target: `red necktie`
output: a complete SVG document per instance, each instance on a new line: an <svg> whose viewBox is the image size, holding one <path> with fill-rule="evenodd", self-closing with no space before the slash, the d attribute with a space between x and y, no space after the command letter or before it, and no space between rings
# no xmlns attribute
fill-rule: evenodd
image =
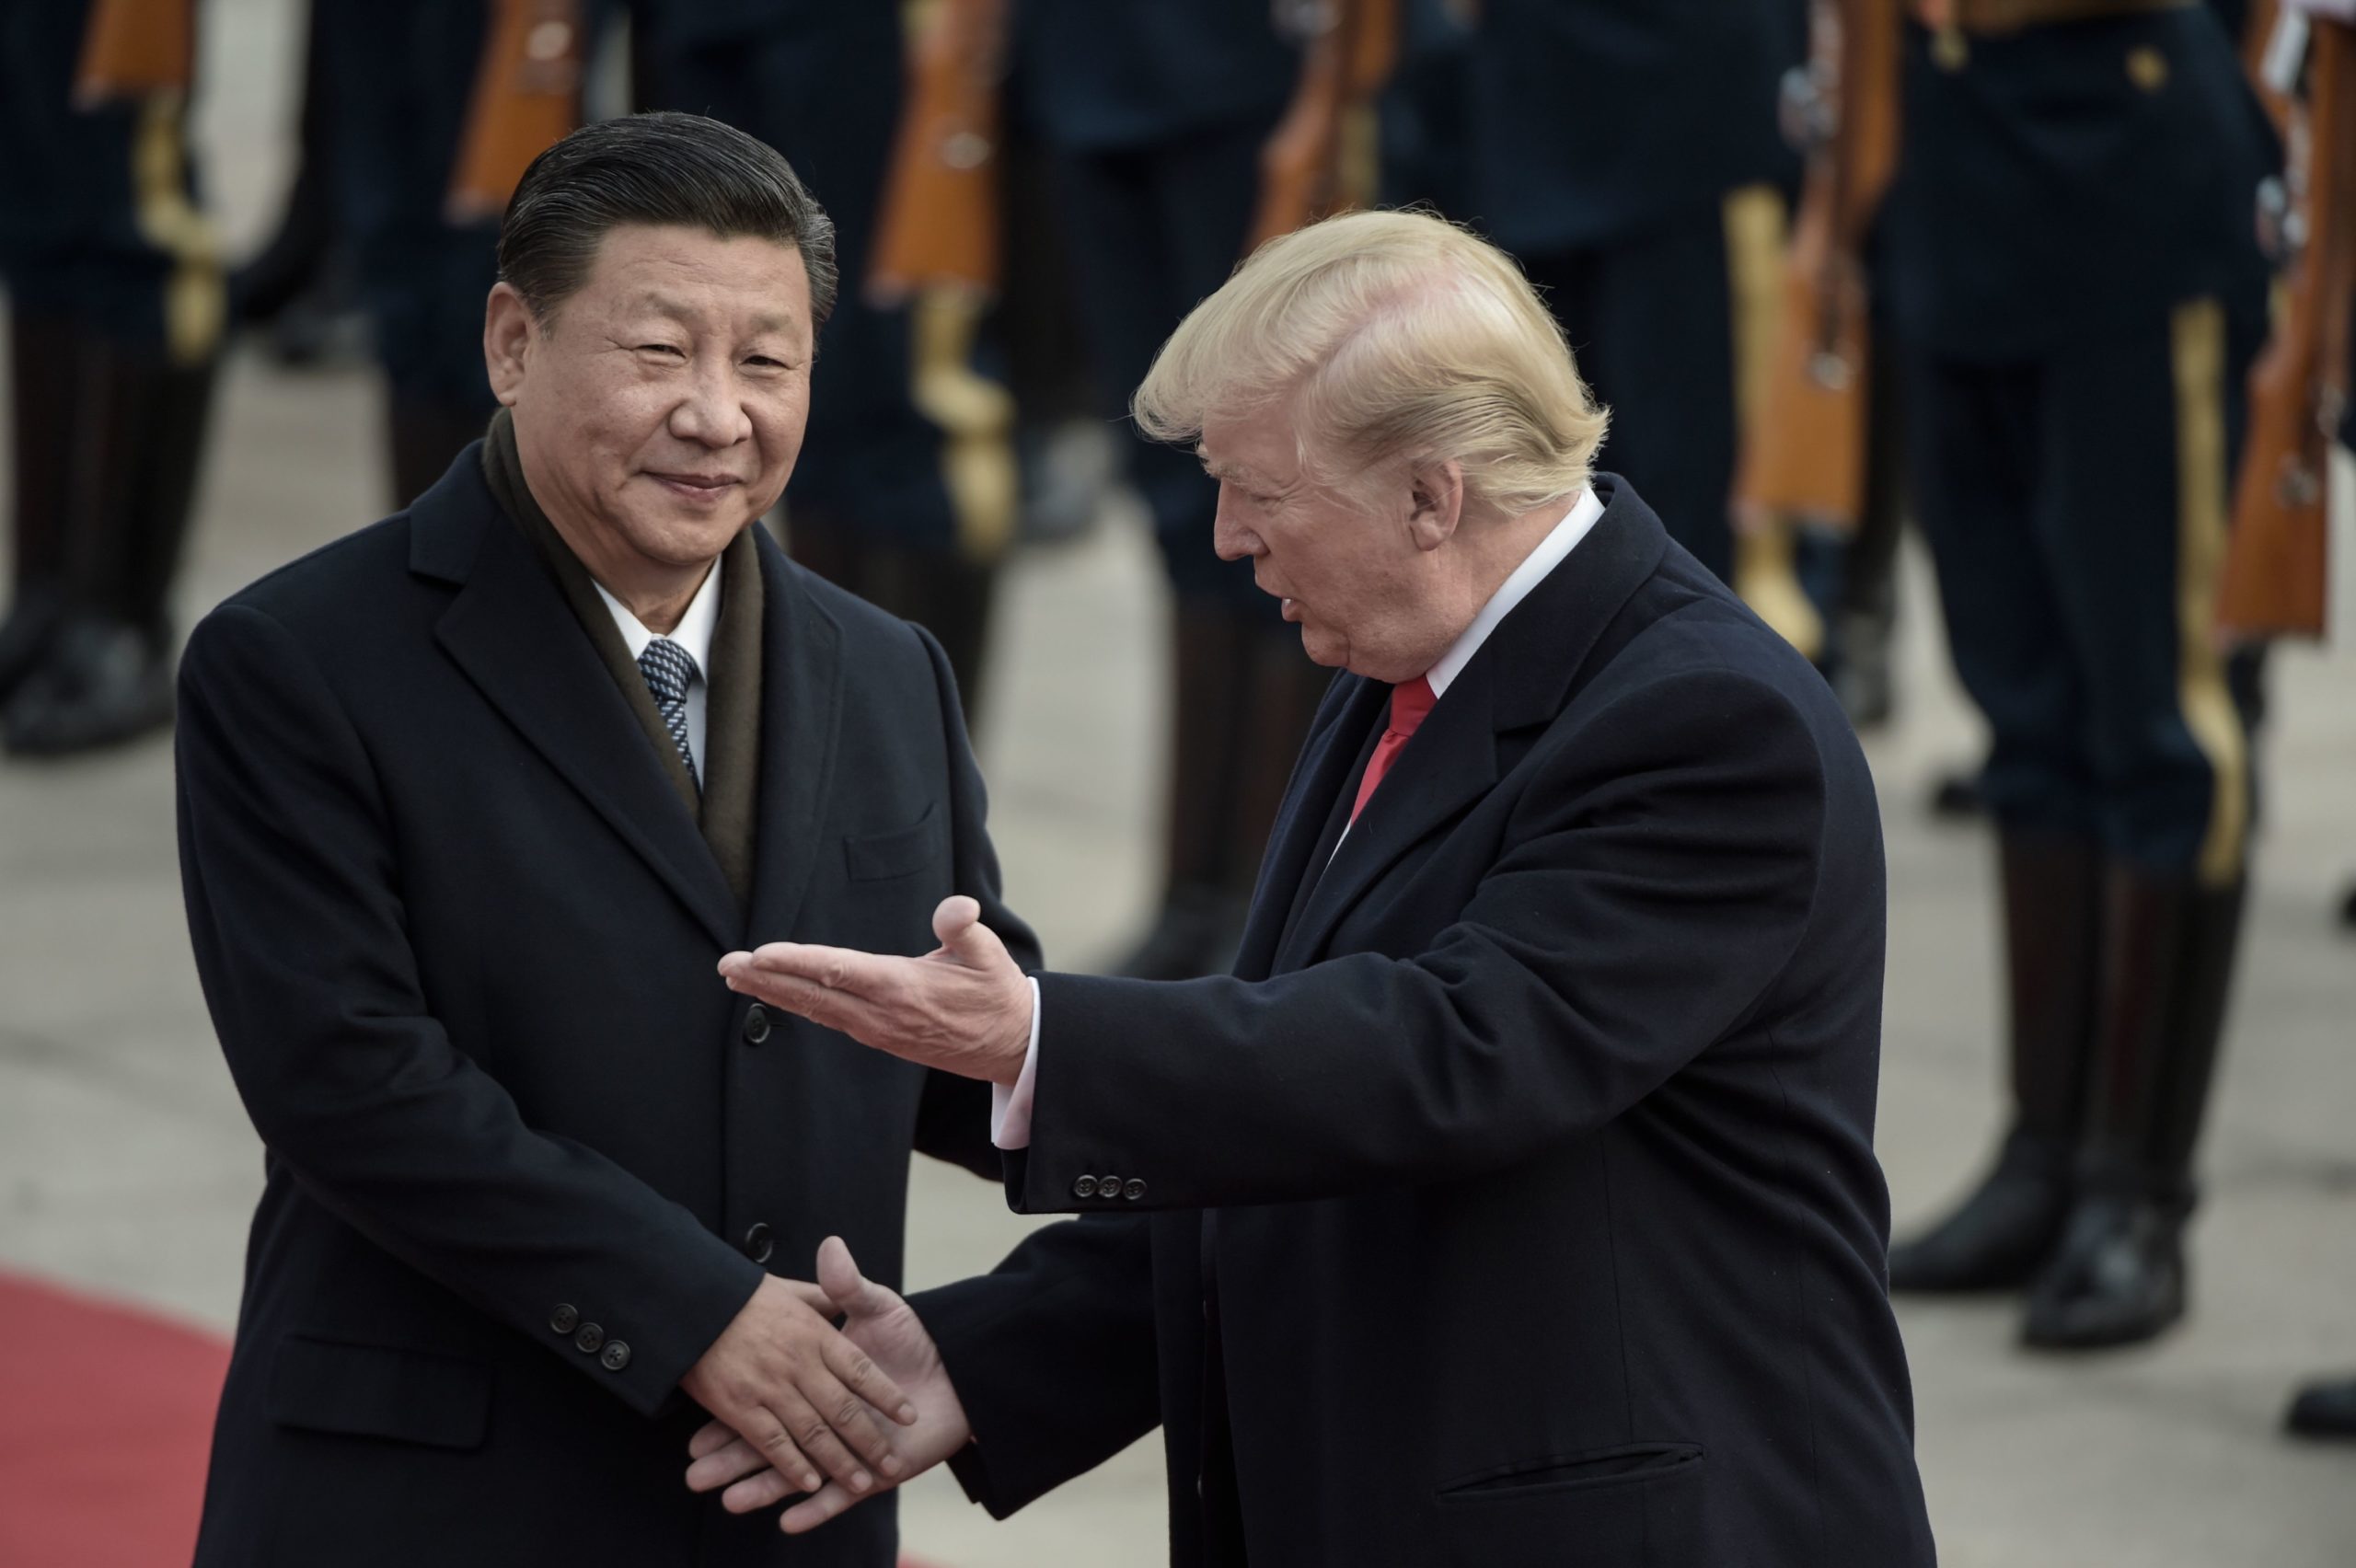
<svg viewBox="0 0 2356 1568"><path fill-rule="evenodd" d="M1391 697L1390 719L1363 775L1350 818L1354 824L1397 757L1436 702L1437 697L1426 677L1419 676L1413 681L1395 686Z"/></svg>

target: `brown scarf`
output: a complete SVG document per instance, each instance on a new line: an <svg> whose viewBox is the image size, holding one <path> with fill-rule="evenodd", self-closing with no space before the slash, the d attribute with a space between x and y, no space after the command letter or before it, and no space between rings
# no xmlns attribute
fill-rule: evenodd
<svg viewBox="0 0 2356 1568"><path fill-rule="evenodd" d="M755 525L740 532L725 548L720 610L710 654L703 791L699 795L629 651L586 569L543 512L525 480L510 415L504 408L495 414L483 444L482 465L487 483L500 505L538 548L578 620L615 680L686 809L695 817L741 908L749 905L755 850L755 805L759 765L764 594Z"/></svg>

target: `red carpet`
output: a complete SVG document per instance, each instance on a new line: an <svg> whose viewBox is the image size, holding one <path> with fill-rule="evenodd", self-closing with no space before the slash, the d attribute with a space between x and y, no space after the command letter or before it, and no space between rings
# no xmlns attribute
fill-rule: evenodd
<svg viewBox="0 0 2356 1568"><path fill-rule="evenodd" d="M149 1313L20 1277L0 1274L0 1568L185 1568L192 1554L214 1409L229 1359L226 1341Z"/></svg>
<svg viewBox="0 0 2356 1568"><path fill-rule="evenodd" d="M31 1281L0 1274L0 1563L12 1568L184 1568L192 1554L214 1411L229 1360L226 1342L155 1316Z"/></svg>

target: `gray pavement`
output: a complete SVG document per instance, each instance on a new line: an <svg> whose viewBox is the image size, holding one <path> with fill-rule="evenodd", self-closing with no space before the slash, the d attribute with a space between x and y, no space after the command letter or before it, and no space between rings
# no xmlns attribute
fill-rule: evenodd
<svg viewBox="0 0 2356 1568"><path fill-rule="evenodd" d="M2276 1435L2282 1398L2300 1375L2356 1361L2356 943L2330 929L2327 910L2356 859L2356 645L2336 653L2289 648L2275 661L2267 807L2245 963L2204 1168L2192 1320L2156 1347L2061 1362L2020 1352L2004 1303L1903 1309L1916 1385L1921 1457L1946 1562L2004 1568L2341 1568L2356 1561L2356 1452L2304 1451ZM173 857L169 746L157 741L105 758L51 767L0 764L0 1264L114 1292L225 1330L234 1320L246 1221L260 1183L260 1150L219 1062L188 956ZM1161 609L1152 555L1135 517L1120 510L1082 544L1021 561L1007 581L982 750L1011 894L1066 967L1105 962L1143 917L1152 884ZM1980 830L1933 825L1921 805L1936 773L1976 754L1979 732L1947 676L1920 562L1908 562L1901 722L1870 745L1883 793L1891 885L1889 980L1879 1141L1901 1228L1938 1208L1971 1174L1997 1127L1996 965L1988 844ZM378 514L377 392L357 371L294 378L242 357L229 374L183 605L189 617L269 568ZM1163 1562L1159 1454L1149 1441L1005 1524L993 1524L941 1477L912 1486L904 1510L909 1549L948 1568L1119 1568ZM283 178L287 0L221 0L208 51L222 82L204 116L232 236L251 241ZM912 1284L986 1269L1025 1230L990 1186L920 1161L910 1218Z"/></svg>

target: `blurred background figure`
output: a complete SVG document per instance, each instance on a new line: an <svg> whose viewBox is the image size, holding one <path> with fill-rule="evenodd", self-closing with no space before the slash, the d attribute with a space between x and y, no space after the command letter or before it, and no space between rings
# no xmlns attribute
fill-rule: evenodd
<svg viewBox="0 0 2356 1568"><path fill-rule="evenodd" d="M1901 353L1914 506L1934 550L1956 666L1995 737L1981 789L1998 828L2010 998L2012 1124L1993 1170L1950 1216L1891 1251L1893 1290L2027 1289L2025 1340L2058 1350L2131 1343L2160 1333L2186 1309L2183 1229L2196 1197L2190 1168L2216 1059L2241 920L2253 793L2247 733L2213 642L2216 594L2248 371L2266 328L2267 269L2255 237L2251 203L2276 152L2225 22L2207 6L2070 0L2001 6L1923 0L1905 37L1902 152L1885 224Z"/></svg>
<svg viewBox="0 0 2356 1568"><path fill-rule="evenodd" d="M1460 213L1519 258L1566 330L1582 373L1614 415L1602 466L1627 478L1685 547L1724 580L1735 575L1728 507L1738 450L1738 381L1773 302L1786 194L1798 168L1776 131L1781 76L1806 52L1803 7L1794 0L1482 0L1468 57L1469 210Z"/></svg>
<svg viewBox="0 0 2356 1568"><path fill-rule="evenodd" d="M15 462L12 599L0 631L0 736L15 755L59 755L111 744L155 730L170 721L173 632L166 608L191 513L225 319L224 277L213 234L197 204L198 184L185 133L196 41L191 0L4 0L0 14L0 272L8 283Z"/></svg>
<svg viewBox="0 0 2356 1568"><path fill-rule="evenodd" d="M1218 286L1244 254L1262 192L1262 151L1299 86L1303 56L1266 0L1014 0L1014 89L1022 116L1053 157L1085 332L1105 418L1126 423L1126 398L1185 311ZM1211 538L1218 492L1193 455L1131 437L1125 442L1126 472L1149 511L1172 591L1171 770L1167 789L1163 889L1149 931L1115 968L1141 978L1175 978L1224 971L1239 939L1260 855L1302 735L1329 676L1303 656L1297 634L1255 586L1249 562L1218 560Z"/></svg>

